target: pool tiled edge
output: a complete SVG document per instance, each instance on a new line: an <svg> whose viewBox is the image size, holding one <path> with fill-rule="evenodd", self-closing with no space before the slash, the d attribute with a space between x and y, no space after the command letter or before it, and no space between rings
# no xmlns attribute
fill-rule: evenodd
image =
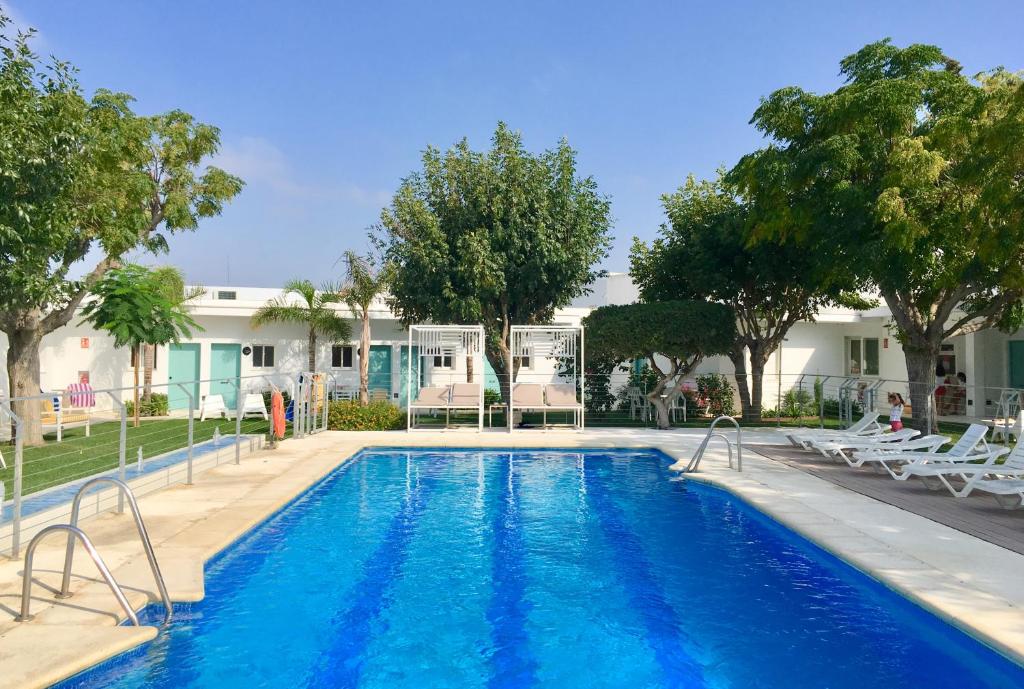
<svg viewBox="0 0 1024 689"><path fill-rule="evenodd" d="M1009 579L982 569L1024 568L1024 558L991 545L762 458L749 457L743 475L724 469L724 452L709 451L698 480L722 487L840 558L1018 661L1024 660L1024 596ZM176 486L142 498L142 506L174 601L194 601L203 598L203 564L364 448L384 446L435 447L609 447L658 449L673 458L689 457L700 438L699 433L668 433L610 430L575 433L470 434L462 433L326 433L255 455L238 466L221 465L193 487ZM101 584L77 581L79 593L64 605L53 605L47 592L37 584L33 604L39 620L21 626L0 615L0 687L43 687L153 638L154 632L116 626L116 604ZM141 606L151 599L152 583L127 521L109 515L90 521L89 529L118 579L129 588L132 605ZM943 538L946 549L966 548L968 560L982 552L992 562L965 569L954 560L942 564L942 554L919 553L935 538ZM15 608L21 562L4 562L0 564L0 596L8 612ZM60 538L37 553L40 570L57 570ZM907 530L928 534L920 548L907 541ZM898 533L855 527L864 522L884 523ZM31 647L29 640L45 633L50 643ZM42 578L49 584L57 575L45 572ZM847 515L846 521L833 515L836 511Z"/></svg>

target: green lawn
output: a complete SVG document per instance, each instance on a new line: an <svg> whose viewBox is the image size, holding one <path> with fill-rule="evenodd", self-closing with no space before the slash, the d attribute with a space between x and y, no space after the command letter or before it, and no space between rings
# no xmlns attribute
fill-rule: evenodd
<svg viewBox="0 0 1024 689"><path fill-rule="evenodd" d="M85 428L73 428L65 431L63 441L57 444L55 435L47 435L45 445L24 448L23 495L96 474L117 467L119 463L120 422L111 421L92 424L90 437L85 437ZM187 447L188 419L171 419L143 420L138 428L133 428L129 420L126 435L126 462L130 466L137 462L138 447L142 447L144 459ZM200 443L211 439L218 426L222 436L233 436L235 428L234 420L212 419L202 422L196 420L194 424L194 443ZM0 479L5 485L6 496L9 500L13 488L14 468L14 444L4 444L0 448L9 467L0 471ZM268 422L261 419L244 419L241 432L248 434L268 433Z"/></svg>

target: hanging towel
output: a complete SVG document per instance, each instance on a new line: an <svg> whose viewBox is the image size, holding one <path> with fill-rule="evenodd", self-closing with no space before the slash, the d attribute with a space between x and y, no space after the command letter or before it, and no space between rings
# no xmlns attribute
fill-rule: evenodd
<svg viewBox="0 0 1024 689"><path fill-rule="evenodd" d="M272 432L275 438L279 439L283 439L285 434L286 423L283 396L280 391L273 391L271 399Z"/></svg>

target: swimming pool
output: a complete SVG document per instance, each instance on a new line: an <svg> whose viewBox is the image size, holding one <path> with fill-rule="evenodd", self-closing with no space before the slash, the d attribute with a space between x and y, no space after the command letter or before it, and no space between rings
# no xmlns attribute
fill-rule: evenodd
<svg viewBox="0 0 1024 689"><path fill-rule="evenodd" d="M668 457L655 451L419 450L386 449L363 452L207 564L205 600L177 609L174 625L151 642L59 685L63 687L356 687L365 688L674 687L811 689L994 688L1024 687L1023 669L792 533L722 490L673 478Z"/></svg>

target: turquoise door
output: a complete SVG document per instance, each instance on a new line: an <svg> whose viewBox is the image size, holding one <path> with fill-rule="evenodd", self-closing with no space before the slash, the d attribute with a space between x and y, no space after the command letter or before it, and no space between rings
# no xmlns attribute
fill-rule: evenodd
<svg viewBox="0 0 1024 689"><path fill-rule="evenodd" d="M1015 388L1024 388L1024 341L1009 341L1009 386Z"/></svg>
<svg viewBox="0 0 1024 689"><path fill-rule="evenodd" d="M409 346L403 345L400 351L400 363L399 406L403 407L407 406L410 396L409 389L409 382L410 378L408 371L410 365L409 352ZM421 363L421 359L418 354L418 347L414 346L412 349L413 353L411 364L413 368L411 377L412 383L412 394L415 396L419 388L423 386L423 372Z"/></svg>
<svg viewBox="0 0 1024 689"><path fill-rule="evenodd" d="M221 344L211 344L210 394L219 394L223 396L225 404L228 409L235 409L237 402L237 378L240 374L241 354L241 344Z"/></svg>
<svg viewBox="0 0 1024 689"><path fill-rule="evenodd" d="M392 364L391 360L392 350L391 345L371 345L369 354L368 377L368 391L381 390L385 391L390 400L392 379L391 381Z"/></svg>
<svg viewBox="0 0 1024 689"><path fill-rule="evenodd" d="M185 386L191 394L196 408L199 408L199 385L196 381L200 380L200 344L171 344L169 348L168 363L168 379L170 384L168 388L168 403L170 409L187 409L189 405L189 397L177 384L192 383Z"/></svg>

